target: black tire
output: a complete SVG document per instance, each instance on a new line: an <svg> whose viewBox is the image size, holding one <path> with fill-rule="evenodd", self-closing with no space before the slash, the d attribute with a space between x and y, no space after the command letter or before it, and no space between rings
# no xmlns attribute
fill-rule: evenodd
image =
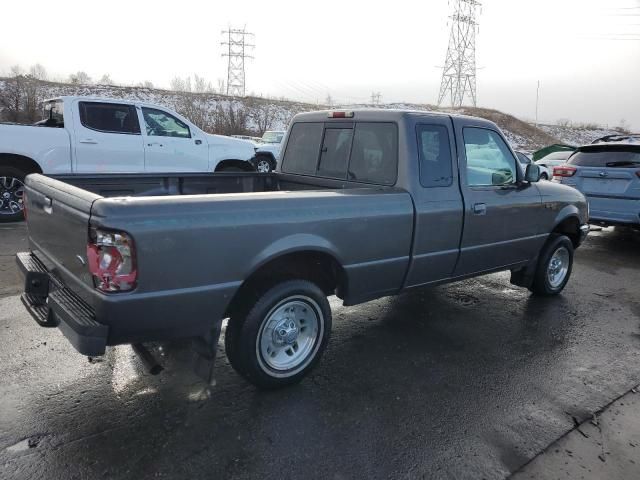
<svg viewBox="0 0 640 480"><path fill-rule="evenodd" d="M233 314L228 323L225 336L225 350L230 363L235 370L252 384L264 389L274 389L297 383L309 373L319 361L329 340L332 322L331 310L325 294L316 284L305 280L287 280L270 287L266 287L257 291L255 295L245 301L246 307L243 311ZM276 318L278 311L292 305L291 313L300 308L306 313L294 314L294 320L298 327L295 331L295 343L284 343L279 352L296 349L291 355L298 355L298 348L302 349L300 354L301 362L291 368L276 369L271 363L276 360L266 358L261 347L264 343L272 345L279 326L274 327L269 335L262 333L268 331L267 323L288 321L288 317L278 320ZM313 340L305 340L305 346L297 347L297 340L305 328L311 328L312 334L314 321L317 319L317 332ZM296 315L315 315L313 320L297 319ZM287 341L292 341L292 337L287 337Z"/></svg>
<svg viewBox="0 0 640 480"><path fill-rule="evenodd" d="M254 166L257 171L263 173L271 173L275 168L274 162L271 156L263 154L257 154L254 161ZM261 163L269 168L266 170L261 170Z"/></svg>
<svg viewBox="0 0 640 480"><path fill-rule="evenodd" d="M17 168L9 166L0 166L0 178L14 178L23 183L27 173ZM13 214L7 213L4 204L0 204L0 223L23 221L24 217L24 214L22 210ZM5 201L2 197L5 193L5 189L2 183L0 183L0 202Z"/></svg>
<svg viewBox="0 0 640 480"><path fill-rule="evenodd" d="M572 242L568 237L563 235L553 234L541 250L533 282L530 289L534 294L546 296L557 295L564 289L571 275L573 263L574 249ZM550 264L557 252L560 257L564 255L562 251L566 252L567 256L566 261L566 272L562 278L558 283L550 281L550 270L557 270Z"/></svg>
<svg viewBox="0 0 640 480"><path fill-rule="evenodd" d="M545 173L543 173L540 175L540 179L543 180L548 180L548 175Z"/></svg>

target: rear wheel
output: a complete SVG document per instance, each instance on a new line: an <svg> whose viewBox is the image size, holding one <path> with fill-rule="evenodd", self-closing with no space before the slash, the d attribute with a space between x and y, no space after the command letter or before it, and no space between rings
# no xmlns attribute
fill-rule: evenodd
<svg viewBox="0 0 640 480"><path fill-rule="evenodd" d="M271 389L285 386L299 382L318 362L329 340L332 320L330 307L324 292L314 283L304 280L287 280L272 287L259 290L254 299L249 301L247 313L239 312L230 318L225 336L225 345L227 356L233 368L250 382L261 388Z"/></svg>
<svg viewBox="0 0 640 480"><path fill-rule="evenodd" d="M24 220L24 206L23 202L24 194L24 180L26 173L16 168L7 166L0 166L0 222L12 222Z"/></svg>
<svg viewBox="0 0 640 480"><path fill-rule="evenodd" d="M542 180L548 180L548 176L545 172L541 173L540 178Z"/></svg>
<svg viewBox="0 0 640 480"><path fill-rule="evenodd" d="M571 240L567 237L563 235L553 235L542 250L539 259L533 282L530 290L536 294L549 296L559 294L565 287L570 277L572 269L574 249Z"/></svg>

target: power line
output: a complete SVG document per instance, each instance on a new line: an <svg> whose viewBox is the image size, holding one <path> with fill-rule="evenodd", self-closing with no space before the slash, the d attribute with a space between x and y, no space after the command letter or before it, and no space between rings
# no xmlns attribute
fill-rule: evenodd
<svg viewBox="0 0 640 480"><path fill-rule="evenodd" d="M234 29L230 28L221 33L228 38L220 44L228 47L227 52L221 55L228 58L227 95L239 96L244 97L246 93L245 72L245 58L253 59L254 57L248 54L247 50L251 49L256 46L246 42L246 37L255 35L252 33L246 32L245 28L239 29Z"/></svg>
<svg viewBox="0 0 640 480"><path fill-rule="evenodd" d="M481 4L475 0L454 0L454 11L451 17L453 21L451 28L448 47L442 74L441 85L438 100L440 106L446 97L450 97L451 107L458 107L462 105L466 97L469 97L473 105L476 106L476 80L475 41L477 25L476 18L476 10Z"/></svg>

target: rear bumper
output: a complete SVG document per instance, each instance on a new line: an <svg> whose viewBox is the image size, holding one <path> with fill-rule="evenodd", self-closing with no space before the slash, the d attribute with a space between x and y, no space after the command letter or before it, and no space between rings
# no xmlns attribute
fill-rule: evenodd
<svg viewBox="0 0 640 480"><path fill-rule="evenodd" d="M587 196L590 209L590 223L602 225L623 225L627 226L640 225L640 200L591 196Z"/></svg>
<svg viewBox="0 0 640 480"><path fill-rule="evenodd" d="M21 298L24 306L38 324L44 327L57 327L64 335L79 353L89 356L97 356L105 353L109 332L109 327L96 321L93 309L85 302L48 272L44 264L35 256L28 252L21 252L16 255L16 261L21 272L25 278L25 291Z"/></svg>

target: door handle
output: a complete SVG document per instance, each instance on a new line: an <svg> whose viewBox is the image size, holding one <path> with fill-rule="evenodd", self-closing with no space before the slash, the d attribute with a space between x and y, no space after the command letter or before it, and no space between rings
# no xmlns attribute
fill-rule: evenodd
<svg viewBox="0 0 640 480"><path fill-rule="evenodd" d="M486 213L486 204L484 203L477 203L473 205L473 213L477 215L485 215Z"/></svg>
<svg viewBox="0 0 640 480"><path fill-rule="evenodd" d="M87 138L89 139L85 139L79 140L79 143L86 144L97 144L98 142L93 139Z"/></svg>
<svg viewBox="0 0 640 480"><path fill-rule="evenodd" d="M200 145L202 144L202 140L198 139L196 139L195 142L196 145Z"/></svg>
<svg viewBox="0 0 640 480"><path fill-rule="evenodd" d="M156 146L163 147L163 144L162 144L158 142L151 142L153 143L149 143L146 145L150 147L152 146Z"/></svg>

